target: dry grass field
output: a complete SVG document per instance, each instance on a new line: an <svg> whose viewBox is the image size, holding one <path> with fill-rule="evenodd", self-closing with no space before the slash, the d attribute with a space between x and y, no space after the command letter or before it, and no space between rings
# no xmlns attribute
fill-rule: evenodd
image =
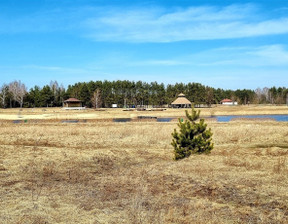
<svg viewBox="0 0 288 224"><path fill-rule="evenodd" d="M213 141L215 146L210 155L194 155L181 161L173 161L173 150L171 144L171 132L177 126L176 122L163 123L151 122L137 122L121 123L105 122L101 120L75 124L57 122L47 119L41 122L31 122L15 124L7 119L8 115L18 116L19 110L0 110L0 124L0 223L6 224L75 223L136 223L218 223L288 223L288 123L284 122L253 120L235 121L227 123L218 123L212 120L207 122L213 133ZM29 115L39 116L39 120L49 113L51 119L94 118L132 117L139 112L112 111L64 112L59 109L39 110L23 109L21 116L24 120ZM238 107L203 109L203 115L216 114L288 114L288 107ZM148 114L158 116L183 116L183 110L168 110L163 112L143 112L144 115Z"/></svg>

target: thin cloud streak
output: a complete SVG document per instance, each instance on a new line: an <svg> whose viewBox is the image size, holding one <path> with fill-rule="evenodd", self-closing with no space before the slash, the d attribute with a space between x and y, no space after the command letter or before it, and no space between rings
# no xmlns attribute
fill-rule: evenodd
<svg viewBox="0 0 288 224"><path fill-rule="evenodd" d="M130 66L172 66L187 65L191 63L189 63L184 61L174 60L146 60L148 61L132 62L128 62L126 63Z"/></svg>
<svg viewBox="0 0 288 224"><path fill-rule="evenodd" d="M166 8L162 7L140 8L135 7L128 8L124 8L113 6L102 7L84 6L77 8L70 7L64 8L41 10L28 15L21 15L11 18L4 14L0 16L0 33L8 33L67 32L75 32L79 36L89 38L95 41L120 42L134 42L138 43L153 42L157 43L193 40L204 40L229 39L284 34L288 33L288 17L283 17L273 18L261 11L256 5L250 4L239 4L224 7L208 6L204 6L184 8Z"/></svg>
<svg viewBox="0 0 288 224"><path fill-rule="evenodd" d="M40 70L48 72L53 72L61 74L72 74L74 75L79 74L83 75L84 74L89 74L97 72L101 71L100 70L96 68L90 68L84 67L80 68L70 67L63 67L51 66L33 65L26 65L21 67L22 69L31 70Z"/></svg>
<svg viewBox="0 0 288 224"><path fill-rule="evenodd" d="M194 54L189 55L185 55L181 57L176 59L174 58L175 65L182 63L182 65L187 65L201 67L219 67L223 68L228 67L241 67L252 68L277 67L279 68L284 67L288 67L288 52L285 46L281 45L263 45L265 46L247 47L235 47L217 48L211 49Z"/></svg>
<svg viewBox="0 0 288 224"><path fill-rule="evenodd" d="M126 62L121 61L121 64L125 64L128 66L160 66L164 67L171 66L183 66L204 67L208 67L219 66L223 68L231 66L242 67L249 67L253 68L258 67L260 68L265 67L279 67L288 66L288 52L283 45L263 45L265 46L249 47L233 47L219 48L211 49L197 53L174 58L166 58L166 60L159 60L137 61L131 61L133 60L128 58Z"/></svg>
<svg viewBox="0 0 288 224"><path fill-rule="evenodd" d="M233 5L222 8L212 7L196 7L179 10L175 10L171 12L166 12L165 9L147 9L121 10L120 9L109 11L105 14L88 19L85 24L91 33L87 36L95 41L154 42L170 42L190 40L207 40L222 39L241 38L268 35L272 35L288 33L288 17L280 18L265 18L258 12L257 8L250 5Z"/></svg>

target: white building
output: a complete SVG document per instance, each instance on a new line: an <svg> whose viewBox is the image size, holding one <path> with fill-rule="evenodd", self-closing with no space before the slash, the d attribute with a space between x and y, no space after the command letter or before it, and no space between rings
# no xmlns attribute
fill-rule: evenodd
<svg viewBox="0 0 288 224"><path fill-rule="evenodd" d="M238 105L238 103L237 102L230 99L223 99L223 100L219 102L223 105Z"/></svg>

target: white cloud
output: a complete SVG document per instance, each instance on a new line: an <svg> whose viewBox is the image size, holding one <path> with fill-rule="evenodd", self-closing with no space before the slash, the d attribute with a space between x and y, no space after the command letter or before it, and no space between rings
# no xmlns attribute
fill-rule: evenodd
<svg viewBox="0 0 288 224"><path fill-rule="evenodd" d="M262 46L258 46L254 47L249 46L239 47L232 47L216 48L188 55L184 55L172 57L167 56L166 58L161 60L152 58L148 60L141 60L133 59L133 57L122 58L120 61L114 61L113 65L117 65L120 67L126 66L127 67L144 67L148 66L156 68L156 66L163 69L169 67L188 68L192 71L197 68L198 69L203 69L214 68L222 70L234 68L236 70L240 68L244 68L251 69L257 68L261 69L270 67L273 68L284 68L288 67L288 52L283 45L266 45ZM112 64L109 62L110 66Z"/></svg>
<svg viewBox="0 0 288 224"><path fill-rule="evenodd" d="M248 67L253 68L273 67L277 67L279 68L288 66L288 51L286 50L284 45L266 45L262 46L257 46L253 47L249 46L243 47L232 47L209 49L210 50L200 52L195 54L183 56L184 57L176 59L183 62L183 64L188 64L190 61L190 65L197 66L207 67L208 66L217 66L223 69L226 67Z"/></svg>
<svg viewBox="0 0 288 224"><path fill-rule="evenodd" d="M259 46L248 46L228 47L214 48L190 54L185 53L178 55L168 54L160 58L157 56L150 55L150 57L145 59L138 58L131 54L119 54L105 55L102 60L97 60L90 65L91 68L104 69L108 67L111 68L123 69L138 68L142 69L143 68L163 69L171 67L177 67L177 69L184 68L191 70L203 68L204 69L209 67L220 70L231 68L237 69L245 67L246 68L262 68L266 67L283 68L288 68L288 52L285 45L261 45Z"/></svg>
<svg viewBox="0 0 288 224"><path fill-rule="evenodd" d="M90 7L84 6L77 8L71 7L41 10L28 14L18 15L13 18L4 14L0 14L0 33L45 32L76 32L77 35L88 37L96 41L142 42L171 42L189 40L208 40L238 38L280 34L288 33L288 16L279 17L274 17L270 16L252 4L240 4L223 7L209 6L204 6L184 8L170 8L152 7L148 8L118 7Z"/></svg>
<svg viewBox="0 0 288 224"><path fill-rule="evenodd" d="M103 16L103 13L97 16L88 19L85 23L90 30L89 37L97 41L116 41L139 42L168 42L188 40L208 40L219 39L238 38L288 33L288 17L282 18L264 18L254 5L234 5L222 8L214 7L197 7L181 9L167 12L165 9L140 9L126 10L120 9L108 11Z"/></svg>
<svg viewBox="0 0 288 224"><path fill-rule="evenodd" d="M63 68L54 66L48 66L32 65L25 65L27 66L23 66L23 68L28 69L35 69L39 70L54 71L59 71L63 70Z"/></svg>
<svg viewBox="0 0 288 224"><path fill-rule="evenodd" d="M85 75L98 72L100 70L97 68L90 68L84 67L80 68L72 67L64 67L52 66L34 65L25 65L20 67L22 69L24 69L28 71L39 71L39 69L42 73L53 74L62 74L81 75Z"/></svg>
<svg viewBox="0 0 288 224"><path fill-rule="evenodd" d="M179 60L175 60L171 59L172 60L149 60L145 61L129 62L125 63L130 66L171 66L186 65L190 63L183 61Z"/></svg>
<svg viewBox="0 0 288 224"><path fill-rule="evenodd" d="M268 65L274 65L279 66L284 65L288 66L288 51L285 50L284 46L280 45L270 45L266 46L262 46L257 48L253 51L247 52L252 56L254 56L262 60L263 64Z"/></svg>

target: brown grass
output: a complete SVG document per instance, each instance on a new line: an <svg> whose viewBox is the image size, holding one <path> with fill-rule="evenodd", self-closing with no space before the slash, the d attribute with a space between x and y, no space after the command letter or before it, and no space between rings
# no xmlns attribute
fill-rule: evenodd
<svg viewBox="0 0 288 224"><path fill-rule="evenodd" d="M127 123L96 122L73 124L47 123L29 123L14 124L10 122L1 123L0 132L0 223L118 223L264 223L288 223L288 159L288 132L287 123L280 123L269 121L250 121L223 123L209 122L214 135L215 148L210 155L191 156L190 158L176 162L172 160L173 150L170 144L172 130L176 127L176 123L137 122Z"/></svg>

